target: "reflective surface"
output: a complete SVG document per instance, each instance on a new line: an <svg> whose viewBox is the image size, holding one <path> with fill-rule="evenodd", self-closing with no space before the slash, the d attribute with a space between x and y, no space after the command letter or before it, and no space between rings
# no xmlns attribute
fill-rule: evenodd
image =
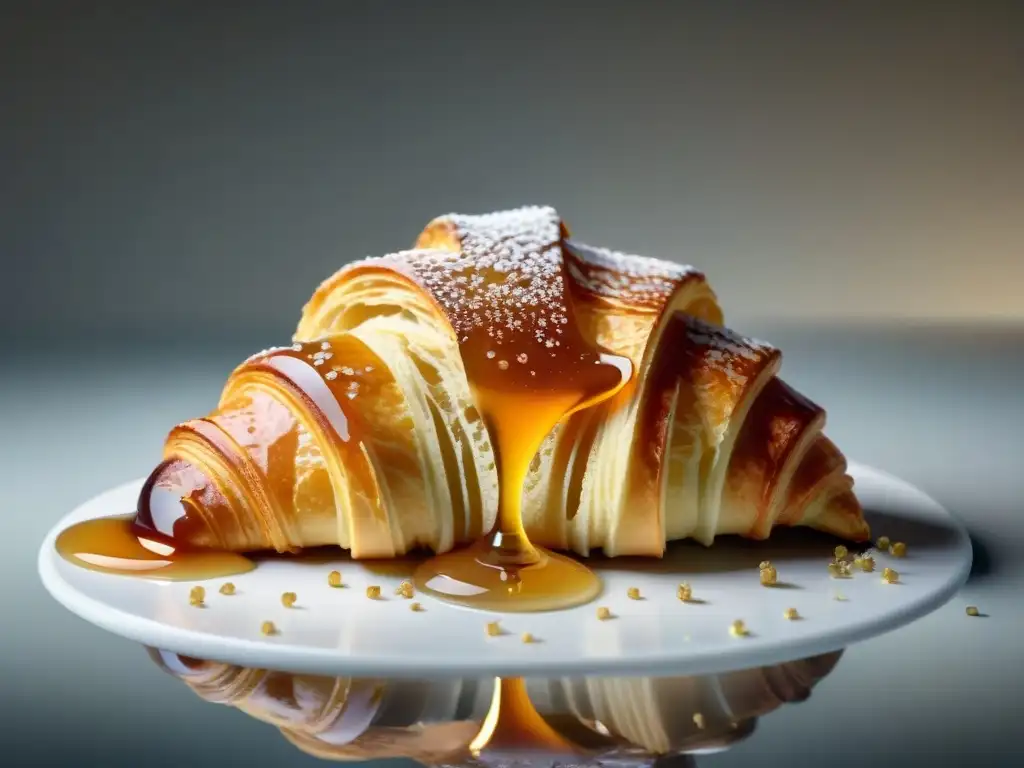
<svg viewBox="0 0 1024 768"><path fill-rule="evenodd" d="M939 611L901 630L851 648L806 704L780 708L759 720L755 734L722 753L697 757L702 768L822 765L838 768L929 766L1013 766L1018 758L1019 692L1024 686L1020 657L1022 567L1024 476L1020 464L1024 451L1024 329L782 329L746 325L740 329L776 343L785 351L790 383L829 406L829 430L853 458L885 468L919 486L963 519L975 540L975 571L961 595ZM68 508L125 478L145 475L169 424L203 410L226 375L225 364L254 348L252 338L217 347L92 348L80 353L50 349L7 358L0 370L0 463L6 487L0 534L10 545L0 563L0 731L10 765L137 767L142 754L148 767L245 765L250 768L323 765L282 739L278 731L229 707L204 705L185 685L158 670L137 646L87 625L50 600L36 579L34 557L44 534ZM57 353L66 369L74 371L74 398L68 396L66 379L38 375L41 367ZM988 617L967 618L965 606L974 604Z"/></svg>
<svg viewBox="0 0 1024 768"><path fill-rule="evenodd" d="M521 678L422 680L396 680L288 674L190 658L151 648L150 658L208 702L231 706L260 721L277 727L286 739L307 754L326 760L362 760L402 756L430 764L596 764L616 762L640 766L674 755L701 754L723 751L753 733L757 720L786 703L803 701L836 664L842 652L772 666L717 675L693 677L587 677L525 680Z"/></svg>

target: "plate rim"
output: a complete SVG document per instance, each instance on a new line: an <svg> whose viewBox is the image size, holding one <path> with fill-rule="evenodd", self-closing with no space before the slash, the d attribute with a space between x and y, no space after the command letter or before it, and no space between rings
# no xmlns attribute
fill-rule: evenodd
<svg viewBox="0 0 1024 768"><path fill-rule="evenodd" d="M956 548L963 551L956 568L943 584L895 615L880 614L850 627L823 633L811 640L781 641L753 644L740 653L661 653L632 657L626 655L610 660L584 658L568 664L564 659L525 658L510 654L500 660L451 658L439 655L436 661L426 665L419 660L346 653L331 649L261 642L187 629L135 614L89 596L64 578L58 570L55 537L88 507L101 506L104 500L140 486L146 478L138 478L107 489L86 500L58 520L46 534L37 555L37 570L45 589L65 610L116 636L150 647L158 635L160 649L218 662L271 669L300 674L323 674L399 678L431 678L512 676L629 675L717 674L782 663L836 651L901 628L927 615L949 602L967 581L973 562L973 546L967 529L955 515L918 487L888 472L863 463L849 461L847 471L852 475L872 475L890 485L897 485L935 513L942 515L956 535Z"/></svg>

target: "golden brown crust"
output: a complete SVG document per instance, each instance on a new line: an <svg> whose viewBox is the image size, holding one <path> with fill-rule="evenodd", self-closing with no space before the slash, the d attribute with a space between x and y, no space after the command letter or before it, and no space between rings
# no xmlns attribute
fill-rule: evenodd
<svg viewBox="0 0 1024 768"><path fill-rule="evenodd" d="M767 538L775 521L775 512L785 498L790 473L796 468L810 443L824 425L825 412L777 378L773 378L758 397L741 428L728 471L728 492L724 503L749 505L757 512L748 535L756 539Z"/></svg>
<svg viewBox="0 0 1024 768"><path fill-rule="evenodd" d="M787 500L784 513L779 522L785 525L796 525L802 518L805 510L812 498L820 493L826 486L842 479L845 475L847 464L845 457L835 444L826 435L819 435L809 449L800 465L796 470L787 493Z"/></svg>
<svg viewBox="0 0 1024 768"><path fill-rule="evenodd" d="M863 516L862 506L852 490L853 480L845 475L838 484L840 489L826 496L823 503L825 512L817 517L805 520L801 523L818 530L855 542L862 543L870 540L870 529Z"/></svg>

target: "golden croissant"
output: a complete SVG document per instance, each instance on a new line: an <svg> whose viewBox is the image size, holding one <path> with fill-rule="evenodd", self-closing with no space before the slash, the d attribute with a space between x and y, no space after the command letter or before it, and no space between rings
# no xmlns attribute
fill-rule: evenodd
<svg viewBox="0 0 1024 768"><path fill-rule="evenodd" d="M526 376L537 360L501 347L503 333L529 328L553 330L541 346L558 355L558 334L567 328L597 348L630 360L633 375L613 397L567 416L550 432L530 465L523 486L522 511L526 532L534 544L586 554L661 556L668 541L691 538L709 546L716 535L733 534L763 540L776 525L810 527L858 542L870 536L841 451L822 433L825 411L779 380L780 351L727 330L715 295L701 273L673 263L591 247L574 240L554 209L537 207L480 216L447 215L430 222L411 250L349 264L320 285L303 310L292 346L267 350L248 359L230 375L215 412L175 427L166 441L163 463L151 475L140 500L140 521L192 544L235 551L290 550L336 544L358 558L397 556L420 547L440 553L485 536L495 523L499 487L491 438L477 408L458 345L466 317L486 318L500 368ZM545 285L568 296L568 312L548 311Z"/></svg>

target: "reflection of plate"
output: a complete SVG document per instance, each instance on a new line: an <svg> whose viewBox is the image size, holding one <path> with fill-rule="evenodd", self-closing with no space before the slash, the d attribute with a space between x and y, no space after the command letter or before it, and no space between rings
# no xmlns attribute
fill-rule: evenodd
<svg viewBox="0 0 1024 768"><path fill-rule="evenodd" d="M208 702L231 706L280 729L284 736L304 752L324 759L345 761L405 757L430 765L593 765L642 766L653 762L656 756L718 751L751 734L757 720L786 703L803 701L838 662L841 651L769 667L694 677L588 677L517 680L464 678L420 679L354 678L285 673L186 658L170 652L150 649L152 659ZM516 707L507 708L508 695L494 697L495 684L516 689ZM514 739L492 745L483 734L498 734L497 720ZM536 727L535 713L547 724Z"/></svg>
<svg viewBox="0 0 1024 768"><path fill-rule="evenodd" d="M142 643L193 656L297 672L399 676L639 674L650 671L694 675L754 667L828 652L906 624L945 603L966 579L972 558L969 539L961 524L929 497L902 481L865 466L853 465L850 470L874 533L906 542L909 554L901 560L876 552L877 570L847 579L831 579L827 567L835 540L805 531L779 531L766 543L721 538L711 549L690 543L677 544L661 561L594 560L605 582L605 593L590 605L554 613L500 615L469 610L417 597L426 610L414 613L406 600L392 595L402 576L403 563L392 563L382 572L337 554L313 559L275 558L262 561L256 571L232 578L239 593L228 598L217 593L217 582L208 585L206 608L189 607L190 584L143 580L87 571L64 561L54 550L55 535L70 523L131 510L140 486L139 481L107 491L71 513L47 536L39 556L39 571L48 590L72 612L114 633ZM758 581L758 563L767 558L777 567L781 587L765 588ZM676 587L683 579L692 585L695 603L685 604L676 599ZM330 589L325 576L333 567L342 571L347 588ZM884 584L879 573L887 565L900 571L899 584ZM506 635L487 637L484 623L501 618ZM734 619L743 619L751 634L732 638L728 630ZM297 608L282 608L279 597L284 590L298 593ZM281 631L272 637L261 636L260 625L271 619ZM600 622L595 616L597 605L609 606L615 618ZM383 600L367 599L366 585L381 584ZM789 622L782 615L787 607L796 607L803 619ZM628 600L626 591L637 586L645 599ZM518 635L529 631L539 642L524 645Z"/></svg>

